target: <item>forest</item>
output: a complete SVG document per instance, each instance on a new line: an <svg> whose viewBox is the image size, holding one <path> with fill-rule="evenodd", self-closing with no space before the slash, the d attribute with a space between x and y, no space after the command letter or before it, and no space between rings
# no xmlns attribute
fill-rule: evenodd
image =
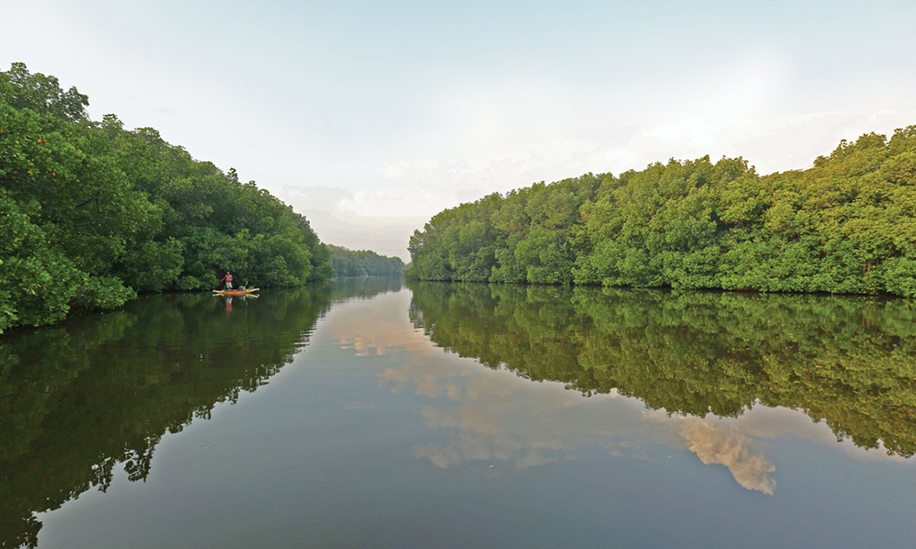
<svg viewBox="0 0 916 549"><path fill-rule="evenodd" d="M331 255L332 266L337 276L344 277L387 276L401 275L404 268L404 262L398 257L384 256L369 250L351 250L340 246L328 245Z"/></svg>
<svg viewBox="0 0 916 549"><path fill-rule="evenodd" d="M14 63L8 72L0 72L0 234L0 331L17 325L34 326L52 323L65 317L71 309L106 309L119 306L140 292L215 288L221 273L230 269L241 283L247 279L261 287L288 287L333 277L329 249L320 242L307 219L251 181L243 183L233 168L226 174L210 162L195 160L184 148L165 142L154 128L127 130L114 114L95 122L87 116L88 98L73 87L64 91L55 77L30 72L23 63Z"/></svg>
<svg viewBox="0 0 916 549"><path fill-rule="evenodd" d="M891 138L869 133L852 142L842 141L831 154L817 158L811 168L761 176L742 158L674 160L619 174L594 174L487 196L438 213L410 238L411 263L404 274L422 280L705 289L750 290L769 292L817 292L916 296L916 125L896 130Z"/></svg>

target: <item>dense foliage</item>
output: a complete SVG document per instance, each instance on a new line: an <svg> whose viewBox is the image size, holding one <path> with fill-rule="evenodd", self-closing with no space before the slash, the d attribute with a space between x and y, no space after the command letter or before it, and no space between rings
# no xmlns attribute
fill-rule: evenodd
<svg viewBox="0 0 916 549"><path fill-rule="evenodd" d="M815 421L824 420L839 438L849 437L858 447L875 448L882 446L890 453L908 457L916 453L916 341L913 330L914 312L907 301L879 298L771 295L712 292L673 292L666 291L414 282L410 314L414 324L440 346L494 368L507 368L528 379L558 381L586 394L616 392L638 398L652 408L702 417L709 413L733 417L758 404L801 409Z"/></svg>
<svg viewBox="0 0 916 549"><path fill-rule="evenodd" d="M331 277L330 253L319 240L306 219L252 182L240 182L234 170L224 173L211 163L194 160L183 148L166 143L153 128L126 130L114 115L106 115L100 123L87 118L88 99L74 88L64 92L55 77L29 73L24 64L14 63L9 71L0 73L0 234L0 332L11 326L48 324L63 318L72 307L109 308L121 305L138 291L213 288L224 270L232 270L240 281L248 280L262 287L291 286Z"/></svg>
<svg viewBox="0 0 916 549"><path fill-rule="evenodd" d="M404 268L404 263L400 258L381 255L369 250L350 250L341 246L328 245L331 255L331 262L336 275L343 277L386 276L400 275Z"/></svg>
<svg viewBox="0 0 916 549"><path fill-rule="evenodd" d="M880 135L866 134L853 143L842 142L828 157L819 157L810 169L759 176L743 159L672 161L619 175L587 175L546 185L542 183L503 195L495 194L439 213L410 239L411 262L405 274L418 279L650 287L744 289L775 291L916 295L916 125L897 130L890 140Z"/></svg>

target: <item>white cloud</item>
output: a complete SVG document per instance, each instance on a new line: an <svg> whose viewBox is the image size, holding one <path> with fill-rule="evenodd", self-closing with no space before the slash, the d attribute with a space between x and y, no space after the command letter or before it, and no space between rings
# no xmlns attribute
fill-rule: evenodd
<svg viewBox="0 0 916 549"><path fill-rule="evenodd" d="M406 249L409 237L414 229L422 226L426 219L394 207L392 197L374 196L362 191L355 192L337 188L321 187L299 187L288 185L277 190L277 196L308 218L311 226L324 242L354 249L370 249L384 255L397 256L406 261L410 259ZM387 200L390 208L377 207Z"/></svg>

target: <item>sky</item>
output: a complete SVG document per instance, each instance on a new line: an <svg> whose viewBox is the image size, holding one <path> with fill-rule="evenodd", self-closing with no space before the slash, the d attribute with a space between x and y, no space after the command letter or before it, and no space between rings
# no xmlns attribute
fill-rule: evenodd
<svg viewBox="0 0 916 549"><path fill-rule="evenodd" d="M92 118L115 112L127 127L155 127L167 140L226 170L234 166L243 180L253 180L307 216L322 241L406 258L409 235L440 210L490 194L587 173L620 172L673 158L743 156L762 173L809 167L815 158L866 132L891 133L916 121L916 2L780 1L769 2L603 1L320 2L0 0L0 68L17 60L89 95Z"/></svg>

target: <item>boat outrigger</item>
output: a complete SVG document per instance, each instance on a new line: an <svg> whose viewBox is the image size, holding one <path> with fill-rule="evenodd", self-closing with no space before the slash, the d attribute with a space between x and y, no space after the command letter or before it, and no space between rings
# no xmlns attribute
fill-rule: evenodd
<svg viewBox="0 0 916 549"><path fill-rule="evenodd" d="M259 290L259 288L247 288L243 289L239 288L240 289L218 290L213 290L213 295L224 296L257 296L255 295Z"/></svg>

